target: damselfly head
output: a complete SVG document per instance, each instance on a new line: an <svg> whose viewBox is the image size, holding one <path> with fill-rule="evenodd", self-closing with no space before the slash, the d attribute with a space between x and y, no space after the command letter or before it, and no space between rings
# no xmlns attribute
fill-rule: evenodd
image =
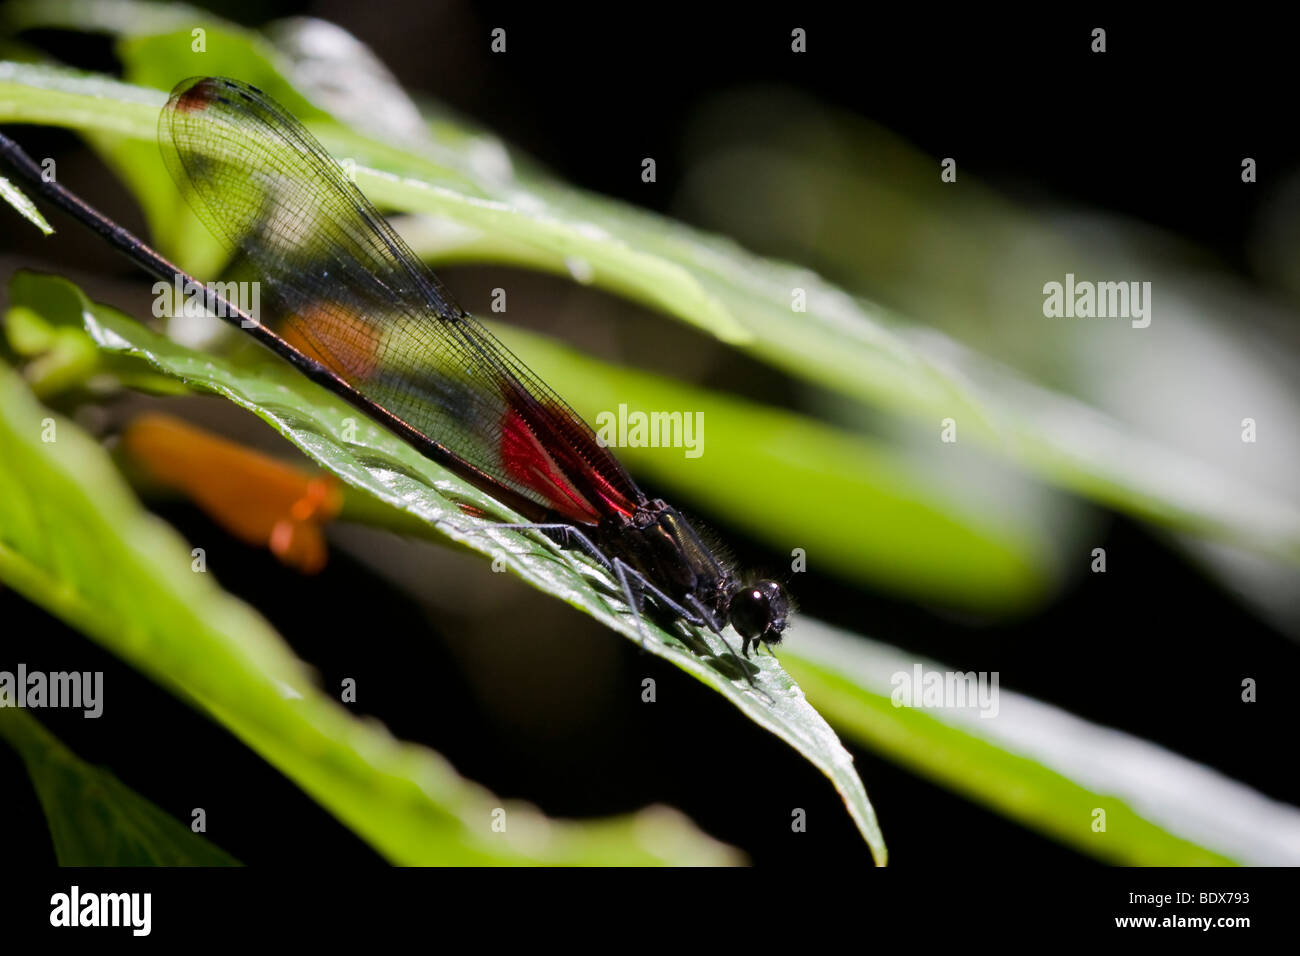
<svg viewBox="0 0 1300 956"><path fill-rule="evenodd" d="M751 643L761 642L772 646L780 642L790 608L790 601L782 585L772 580L762 580L742 587L732 594L728 607L728 617L734 628L744 639L745 648Z"/></svg>

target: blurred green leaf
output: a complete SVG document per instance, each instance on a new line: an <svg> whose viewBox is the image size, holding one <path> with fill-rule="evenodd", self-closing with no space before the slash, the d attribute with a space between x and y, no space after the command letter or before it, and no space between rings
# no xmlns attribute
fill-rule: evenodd
<svg viewBox="0 0 1300 956"><path fill-rule="evenodd" d="M0 707L0 738L6 739L24 761L49 825L58 864L64 866L237 866L237 860L130 789L106 770L90 766L76 756L26 712L12 707Z"/></svg>
<svg viewBox="0 0 1300 956"><path fill-rule="evenodd" d="M817 264L853 290L881 297L926 325L899 328L921 348L942 348L957 375L969 376L995 401L1027 419L1041 436L1060 435L1058 450L1038 440L1024 449L1061 485L1164 526L1188 528L1207 537L1189 548L1238 595L1253 592L1257 608L1275 614L1287 604L1286 583L1295 571L1294 533L1300 501L1300 395L1294 387L1296 313L1209 250L1149 224L1009 183L993 189L967 169L954 184L937 176L940 159L868 119L790 90L758 86L729 89L702 104L687 126L688 173L676 205L688 219L736 237L756 250ZM1127 321L1054 319L1043 316L1043 285L1071 273L1085 279L1149 279L1150 327L1134 330ZM1218 561L1233 549L1191 514L1223 515L1258 534L1251 553ZM1244 444L1239 430L1244 415L1268 425L1268 439ZM1267 207L1283 220L1296 218L1280 185ZM1300 622L1300 605L1279 615L1286 630ZM1075 464L1080 452L1094 458L1090 473ZM1016 369L993 368L970 348ZM935 327L963 342L963 347L933 333ZM1023 374L1052 391L1025 387Z"/></svg>
<svg viewBox="0 0 1300 956"><path fill-rule="evenodd" d="M70 389L89 385L93 378L101 389L121 385L156 394L185 394L184 384L141 367L140 363L101 352L85 331L80 312L84 300L74 287L55 284L43 286L35 274L19 272L11 280L13 288L23 288L30 280L39 290L39 310L12 303L3 316L3 334L14 358L26 360L23 369L26 380L37 396L44 399Z"/></svg>
<svg viewBox="0 0 1300 956"><path fill-rule="evenodd" d="M629 816L585 823L553 822L528 805L499 799L459 777L441 757L427 749L397 742L374 722L358 720L313 685L307 671L260 616L219 589L210 575L193 571L190 550L169 527L141 511L101 449L71 423L40 407L9 367L0 365L0 578L14 590L69 623L164 686L206 711L393 862L408 864L626 864L735 862L735 853L703 835L673 811L657 807ZM493 814L505 810L506 832L493 832ZM112 320L95 331L110 337Z"/></svg>
<svg viewBox="0 0 1300 956"><path fill-rule="evenodd" d="M1150 866L1202 866L1232 864L1295 865L1300 862L1300 809L1274 800L1211 769L1127 733L1096 725L1000 686L986 718L977 708L896 706L892 698L902 678L913 678L918 665L926 673L953 673L949 667L860 636L846 634L806 618L795 623L781 659L822 712L850 738L950 790L1078 850L1111 863ZM1104 831L1094 830L1097 810L1105 811Z"/></svg>

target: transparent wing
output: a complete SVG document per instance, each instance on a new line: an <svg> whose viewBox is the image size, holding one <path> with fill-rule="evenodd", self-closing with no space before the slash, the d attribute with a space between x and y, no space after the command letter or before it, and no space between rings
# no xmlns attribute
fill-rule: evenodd
<svg viewBox="0 0 1300 956"><path fill-rule="evenodd" d="M255 87L224 78L192 78L177 85L159 119L159 139L164 161L178 187L213 234L235 251L261 282L259 320L375 402L492 479L571 519L592 523L613 512L630 514L644 497L612 454L600 445L590 427L492 335L459 307L430 269L422 263L313 136L295 118Z"/></svg>

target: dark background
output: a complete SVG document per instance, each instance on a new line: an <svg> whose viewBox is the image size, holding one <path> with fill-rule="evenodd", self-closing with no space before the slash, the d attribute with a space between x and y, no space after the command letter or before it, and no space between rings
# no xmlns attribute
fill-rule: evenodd
<svg viewBox="0 0 1300 956"><path fill-rule="evenodd" d="M853 19L800 5L789 12L712 15L698 8L612 7L574 15L522 13L459 3L212 4L223 16L251 25L298 12L329 18L371 46L406 87L441 100L584 188L665 212L681 178L682 133L695 106L719 91L756 82L784 84L885 124L934 155L959 155L964 170L1020 197L1044 195L1120 212L1177 232L1212 252L1229 269L1248 273L1245 237L1268 198L1267 171L1295 169L1300 148L1285 100L1283 30L1214 23L1169 23L1116 15L950 16L936 10ZM709 832L744 849L757 864L864 864L870 859L830 784L786 745L754 726L708 689L574 612L469 558L444 567L506 608L493 622L503 682L489 689L458 677L469 667L461 642L472 615L418 601L337 548L324 574L304 579L225 536L196 510L173 502L158 509L187 539L203 542L220 584L257 606L332 688L349 675L363 688L357 710L379 716L399 737L429 743L466 775L503 796L529 799L558 817L609 814L661 801L678 807ZM1001 671L1003 685L1158 742L1282 799L1300 803L1300 788L1279 748L1296 726L1282 681L1297 666L1297 645L1254 618L1146 529L1116 515L1109 522L1107 575L1078 578L1049 608L1015 623L962 620L808 574L797 585L809 614L965 669ZM6 622L4 666L106 671L107 712L98 722L47 711L36 714L63 742L184 821L194 805L207 808L211 839L247 863L379 861L373 852L224 731L14 595L0 593L0 621ZM1088 860L852 746L897 866L924 865L962 848L992 865L1088 864ZM0 250L86 280L93 294L140 314L142 280L95 243L58 222L60 239L38 245L25 230L6 227ZM61 179L134 228L140 226L129 200L70 135L23 128L29 152L60 156ZM646 366L666 368L665 356L717 346L663 318L619 304L619 318L663 337L662 353L644 355ZM4 787L17 806L17 859L53 859L38 804L28 788ZM111 46L103 40L39 34L33 38L80 67L112 69ZM781 393L783 382L768 368L728 358L727 376L737 389ZM453 269L444 276L470 309L485 305L483 270ZM545 278L529 280L534 298L589 295L592 310L615 308L609 297ZM1243 154L1258 158L1262 188L1241 190L1236 175ZM1246 709L1236 702L1244 675L1259 679L1260 702ZM21 763L0 747L0 780L24 780ZM497 25L508 29L509 55L491 55L487 33ZM789 54L789 29L809 31L809 54ZM1089 54L1090 29L1107 27L1109 53ZM722 528L754 564L775 559ZM808 810L809 833L790 834L792 807ZM658 183L639 180L643 156L658 156ZM639 702L644 676L657 679L659 704Z"/></svg>

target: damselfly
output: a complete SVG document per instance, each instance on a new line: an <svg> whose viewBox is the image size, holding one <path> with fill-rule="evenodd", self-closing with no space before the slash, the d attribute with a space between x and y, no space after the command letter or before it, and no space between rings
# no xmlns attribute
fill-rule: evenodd
<svg viewBox="0 0 1300 956"><path fill-rule="evenodd" d="M255 87L228 78L190 78L176 86L159 118L159 141L167 169L199 217L261 284L261 316L250 316L195 280L42 172L14 141L0 135L0 155L35 191L94 230L152 276L200 290L206 309L239 327L308 376L391 430L423 454L527 519L511 527L539 529L564 547L582 549L615 578L643 634L640 614L651 600L662 615L721 633L729 622L740 635L745 656L754 643L776 644L786 626L790 603L783 587L774 580L743 580L669 503L646 496L586 423L492 334L462 308L318 142L292 115Z"/></svg>

